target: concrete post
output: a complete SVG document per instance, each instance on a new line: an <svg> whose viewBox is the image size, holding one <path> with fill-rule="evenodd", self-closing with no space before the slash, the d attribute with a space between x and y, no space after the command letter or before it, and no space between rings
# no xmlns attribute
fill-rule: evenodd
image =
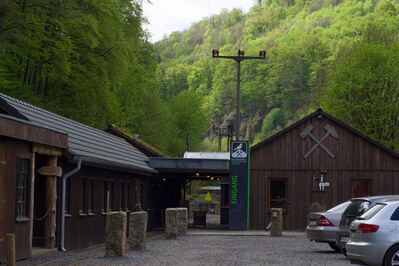
<svg viewBox="0 0 399 266"><path fill-rule="evenodd" d="M106 225L105 244L106 252L105 256L113 257L114 256L118 256L122 257L125 255L126 245L126 237L127 217L125 212L108 212L106 218Z"/></svg>
<svg viewBox="0 0 399 266"><path fill-rule="evenodd" d="M272 208L271 211L271 220L270 235L273 236L282 236L282 209L280 208Z"/></svg>
<svg viewBox="0 0 399 266"><path fill-rule="evenodd" d="M188 212L187 208L177 208L177 228L178 234L179 236L183 235L187 235L188 223Z"/></svg>
<svg viewBox="0 0 399 266"><path fill-rule="evenodd" d="M15 259L16 261L15 254L15 234L7 234L6 237L6 265L9 266L15 266Z"/></svg>
<svg viewBox="0 0 399 266"><path fill-rule="evenodd" d="M166 238L168 239L172 239L177 238L178 232L177 222L178 216L177 212L178 212L176 208L167 208L165 211L165 230Z"/></svg>
<svg viewBox="0 0 399 266"><path fill-rule="evenodd" d="M130 214L129 225L129 238L128 240L129 248L135 250L145 250L146 248L146 233L148 217L148 213L145 211L141 211L137 212L134 212Z"/></svg>

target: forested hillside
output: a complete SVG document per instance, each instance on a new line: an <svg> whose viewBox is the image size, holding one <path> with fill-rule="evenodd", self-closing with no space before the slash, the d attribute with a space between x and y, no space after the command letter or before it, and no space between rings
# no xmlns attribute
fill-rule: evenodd
<svg viewBox="0 0 399 266"><path fill-rule="evenodd" d="M246 15L237 9L223 12L194 24L184 32L175 32L166 39L154 45L148 42L148 34L143 29L144 20L139 0L0 0L0 91L7 94L100 129L112 123L138 134L152 145L169 154L181 156L185 149L188 133L194 150L217 150L216 129L226 126L226 121L235 117L236 66L233 60L211 59L211 50L217 47L222 55L236 55L238 49L244 49L247 56L257 56L260 50L267 50L266 60L249 60L243 62L241 68L243 121L241 131L245 138L256 142L321 106L326 110L366 134L390 147L399 148L399 5L396 1L378 0L355 1L351 0L271 0L254 7Z"/></svg>
<svg viewBox="0 0 399 266"><path fill-rule="evenodd" d="M157 64L153 45L147 41L147 34L142 29L143 17L139 0L121 0L0 0L0 91L70 118L101 129L111 123L124 127L137 134L156 147L172 155L180 154L185 148L186 137L184 133L188 130L183 119L190 119L191 113L184 112L186 107L176 103L167 103L161 99L155 77ZM205 128L198 128L198 124L194 128L197 135L201 135ZM181 95L181 99L188 98L196 101L195 97ZM175 135L182 135L181 139Z"/></svg>
<svg viewBox="0 0 399 266"><path fill-rule="evenodd" d="M237 9L227 11L194 24L184 32L174 32L166 39L156 44L159 65L157 72L161 94L164 100L169 101L184 91L196 92L204 98L204 105L211 118L211 128L225 127L227 119L234 118L236 95L236 64L233 60L211 59L211 52L213 48L219 49L221 55L236 55L238 49L244 49L247 56L257 56L260 50L267 50L266 60L246 60L241 65L241 99L244 122L241 126L241 132L246 138L256 142L321 106L324 110L341 119L362 132L392 148L399 149L399 48L398 43L399 21L399 7L398 2L386 0L367 0L363 1L345 0L316 0L312 1L296 0L266 0L259 6L253 7L246 15ZM209 130L203 144L215 148L216 144L214 130Z"/></svg>

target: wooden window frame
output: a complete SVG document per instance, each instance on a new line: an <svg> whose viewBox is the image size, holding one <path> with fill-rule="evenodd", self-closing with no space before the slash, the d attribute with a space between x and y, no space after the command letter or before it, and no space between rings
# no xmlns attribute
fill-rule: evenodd
<svg viewBox="0 0 399 266"><path fill-rule="evenodd" d="M107 179L103 179L102 182L102 206L101 210L103 214L106 214L107 212L107 208L109 199L107 199L107 195L109 190L109 183Z"/></svg>
<svg viewBox="0 0 399 266"><path fill-rule="evenodd" d="M362 178L357 178L359 179L353 178L355 179L351 179L351 197L353 198L355 197L353 191L354 193L354 182L357 181L367 181L368 185L368 195L366 196L370 196L371 195L371 191L372 179Z"/></svg>
<svg viewBox="0 0 399 266"><path fill-rule="evenodd" d="M108 179L108 190L110 191L109 204L110 210L111 212L116 210L115 205L115 181L114 179L110 179L109 181Z"/></svg>
<svg viewBox="0 0 399 266"><path fill-rule="evenodd" d="M95 215L95 180L93 177L89 177L88 179L87 177L88 182L87 193L88 191L87 200L87 211L88 215L92 216Z"/></svg>
<svg viewBox="0 0 399 266"><path fill-rule="evenodd" d="M30 221L29 215L30 209L30 204L31 170L31 157L27 156L17 156L16 165L16 179L15 210L15 216L17 222L23 222ZM27 161L28 165L27 166L27 172L20 168L20 162ZM19 184L21 180L23 184ZM22 209L22 213L20 213L21 207ZM22 181L21 179L20 175L22 176ZM22 199L20 198L22 194Z"/></svg>
<svg viewBox="0 0 399 266"><path fill-rule="evenodd" d="M66 189L65 187L66 192L65 197L66 195L65 204L65 217L69 217L73 216L71 214L71 177L70 177L66 179Z"/></svg>
<svg viewBox="0 0 399 266"><path fill-rule="evenodd" d="M120 206L120 211L125 211L126 209L126 192L125 181L121 180L123 181L120 181L120 204L119 208Z"/></svg>
<svg viewBox="0 0 399 266"><path fill-rule="evenodd" d="M274 181L284 181L285 183L285 199L288 200L288 179L286 178L268 178L268 193L267 200L268 200L267 204L268 210L271 210L271 201L277 201L275 200L271 200L271 182ZM287 204L284 204L283 210L286 210L287 208Z"/></svg>
<svg viewBox="0 0 399 266"><path fill-rule="evenodd" d="M80 180L80 202L79 211L79 215L84 216L88 215L87 214L88 207L87 203L88 189L88 178L86 177L81 177Z"/></svg>
<svg viewBox="0 0 399 266"><path fill-rule="evenodd" d="M131 202L131 190L132 188L131 183L132 182L128 181L124 184L126 184L126 210L127 212L131 212L132 211L131 206L132 205Z"/></svg>

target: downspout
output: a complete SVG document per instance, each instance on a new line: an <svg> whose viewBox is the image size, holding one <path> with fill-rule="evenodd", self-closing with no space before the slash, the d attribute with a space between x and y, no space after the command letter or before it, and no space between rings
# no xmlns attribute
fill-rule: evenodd
<svg viewBox="0 0 399 266"><path fill-rule="evenodd" d="M63 251L67 251L64 247L65 229L65 215L66 195L66 180L80 170L81 166L82 159L79 157L74 156L74 161L78 160L76 168L65 174L62 179L62 193L61 212L61 223L60 234L61 232L60 239L60 250Z"/></svg>

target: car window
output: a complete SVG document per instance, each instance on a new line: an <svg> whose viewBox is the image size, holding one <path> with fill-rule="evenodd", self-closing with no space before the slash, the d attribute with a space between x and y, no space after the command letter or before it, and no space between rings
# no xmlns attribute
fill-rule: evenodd
<svg viewBox="0 0 399 266"><path fill-rule="evenodd" d="M370 203L369 201L359 200L354 200L356 201L352 201L345 210L343 214L343 216L355 216L355 217L360 215L367 210L368 207Z"/></svg>
<svg viewBox="0 0 399 266"><path fill-rule="evenodd" d="M344 212L344 211L348 206L351 202L352 201L348 201L343 203L342 203L326 211L327 212Z"/></svg>
<svg viewBox="0 0 399 266"><path fill-rule="evenodd" d="M368 209L362 216L361 214L360 218L363 219L367 220L372 218L373 217L381 210L387 205L385 204L377 204Z"/></svg>
<svg viewBox="0 0 399 266"><path fill-rule="evenodd" d="M393 220L398 221L399 219L399 206L393 213L390 219Z"/></svg>

